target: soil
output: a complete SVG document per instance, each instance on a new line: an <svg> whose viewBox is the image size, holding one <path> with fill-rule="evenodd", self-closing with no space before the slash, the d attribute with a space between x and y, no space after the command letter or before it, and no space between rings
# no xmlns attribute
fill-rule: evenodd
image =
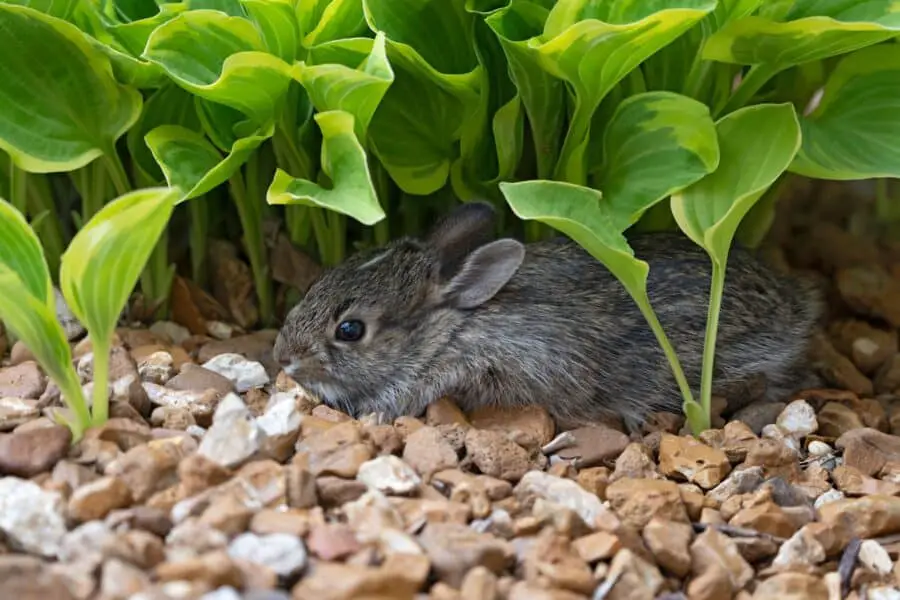
<svg viewBox="0 0 900 600"><path fill-rule="evenodd" d="M77 443L50 418L62 408L58 391L19 343L7 350L0 366L0 598L132 599L473 600L829 599L900 599L900 316L900 246L863 231L840 194L818 198L813 211L801 201L786 203L767 246L767 255L786 268L814 270L830 284L828 324L817 343L818 366L829 387L799 392L779 403L752 406L694 439L678 415L658 414L631 438L613 423L560 432L544 410L461 412L449 398L432 405L421 418L403 417L390 424L358 420L318 404L271 362L272 330L253 331L255 309L236 276L238 253L222 253L221 267L233 276L211 296L183 279L176 280L173 321L119 329L111 362L112 419ZM75 362L85 385L90 386L93 354L77 327L72 330ZM309 281L300 272L282 278Z"/></svg>

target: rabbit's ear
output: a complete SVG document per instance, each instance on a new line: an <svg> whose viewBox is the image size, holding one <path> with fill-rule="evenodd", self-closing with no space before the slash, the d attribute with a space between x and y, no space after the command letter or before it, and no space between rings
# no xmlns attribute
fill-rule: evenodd
<svg viewBox="0 0 900 600"><path fill-rule="evenodd" d="M440 273L443 280L448 279L457 273L463 260L474 250L492 240L495 221L495 210L489 203L472 201L458 207L437 223L428 236L428 244L438 251L440 266Z"/></svg>
<svg viewBox="0 0 900 600"><path fill-rule="evenodd" d="M477 248L467 256L460 270L443 289L443 296L451 298L458 308L467 309L473 308L489 300L506 285L519 268L525 256L525 248L522 243L512 239L500 239Z"/></svg>

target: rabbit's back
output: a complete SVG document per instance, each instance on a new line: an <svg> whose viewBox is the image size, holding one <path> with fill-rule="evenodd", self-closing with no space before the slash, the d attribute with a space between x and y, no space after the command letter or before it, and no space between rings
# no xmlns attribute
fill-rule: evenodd
<svg viewBox="0 0 900 600"><path fill-rule="evenodd" d="M605 267L574 242L564 238L529 245L526 258L518 272L467 329L471 344L494 356L492 375L475 383L484 390L525 402L537 402L547 407L559 420L576 423L599 418L606 413L618 414L633 424L653 410L680 410L682 399L664 354L641 312L623 286ZM734 247L729 258L717 343L714 391L728 397L734 409L747 400L741 390L764 377L771 398L805 386L797 373L802 373L808 341L821 308L817 292L808 282L779 275L742 248ZM629 240L636 256L650 264L648 291L651 304L677 354L694 393L698 396L707 313L711 270L709 255L678 232L637 235ZM504 388L504 379L510 382L513 389Z"/></svg>

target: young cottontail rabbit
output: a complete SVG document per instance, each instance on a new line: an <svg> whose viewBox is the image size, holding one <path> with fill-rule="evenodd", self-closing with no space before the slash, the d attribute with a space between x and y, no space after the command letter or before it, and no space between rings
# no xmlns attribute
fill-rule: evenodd
<svg viewBox="0 0 900 600"><path fill-rule="evenodd" d="M638 427L650 410L681 411L682 399L667 361L652 332L633 300L604 266L567 237L526 245L512 239L493 240L494 212L490 205L468 202L443 219L425 240L403 238L376 250L351 257L344 264L325 272L288 316L275 344L274 354L287 373L326 404L357 416L375 412L387 419L420 414L430 402L447 395L466 410L487 405L504 406L543 405L560 424L583 424L618 415L631 428ZM803 384L797 376L821 304L813 286L784 278L765 267L737 246L730 255L718 336L714 391L727 397L764 376L768 399L780 399ZM710 261L705 252L680 233L651 233L629 239L636 255L650 263L649 294L653 306L680 359L693 390L698 394L710 279Z"/></svg>

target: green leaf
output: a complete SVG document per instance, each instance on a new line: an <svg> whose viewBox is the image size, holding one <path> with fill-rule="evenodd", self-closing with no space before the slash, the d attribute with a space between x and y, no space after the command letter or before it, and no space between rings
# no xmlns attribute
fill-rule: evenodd
<svg viewBox="0 0 900 600"><path fill-rule="evenodd" d="M71 21L80 0L4 0L4 3L8 4L25 6L62 20Z"/></svg>
<svg viewBox="0 0 900 600"><path fill-rule="evenodd" d="M731 113L717 122L716 127L720 152L719 166L717 170L691 186L672 196L671 204L673 214L680 228L696 243L705 249L717 264L724 267L735 234L742 219L763 194L790 165L800 146L801 140L800 126L792 104L769 104L749 107Z"/></svg>
<svg viewBox="0 0 900 600"><path fill-rule="evenodd" d="M521 219L538 221L551 226L565 234L580 245L614 274L633 295L645 294L649 265L635 256L617 224L627 218L628 212L619 211L603 199L600 191L566 182L536 180L516 183L500 182L500 188L512 210Z"/></svg>
<svg viewBox="0 0 900 600"><path fill-rule="evenodd" d="M858 51L841 60L826 83L820 103L814 111L801 119L803 145L789 170L808 177L835 180L849 180L888 177L900 177L900 124L900 48L896 45L880 45Z"/></svg>
<svg viewBox="0 0 900 600"><path fill-rule="evenodd" d="M216 11L199 10L182 14L157 28L150 36L143 57L162 67L175 82L188 91L202 98L231 107L250 117L257 127L273 119L292 77L292 68L281 59L265 51L265 46L259 33L250 21L240 17L232 17Z"/></svg>
<svg viewBox="0 0 900 600"><path fill-rule="evenodd" d="M524 121L521 101L516 87L509 75L509 67L502 46L497 37L487 25L482 22L477 24L475 31L476 52L480 63L480 86L482 91L477 108L466 121L460 142L460 156L451 169L451 179L455 193L464 200L497 195L495 184L502 180L513 179L521 158L524 132Z"/></svg>
<svg viewBox="0 0 900 600"><path fill-rule="evenodd" d="M26 171L47 173L76 170L104 154L113 152L116 140L137 121L141 108L141 96L136 90L119 84L115 79L108 59L73 25L29 8L0 3L0 36L3 40L4 57L0 62L0 148L8 152L16 165Z"/></svg>
<svg viewBox="0 0 900 600"><path fill-rule="evenodd" d="M295 179L279 168L267 193L267 203L272 204L296 204L320 207L335 211L353 218L365 225L372 225L386 218L375 193L368 166L365 152L354 133L354 122L352 114L342 111L330 111L316 114L315 119L321 129L323 137L322 158L322 170L334 183L330 190L305 179Z"/></svg>
<svg viewBox="0 0 900 600"><path fill-rule="evenodd" d="M290 64L296 59L299 46L300 33L299 26L295 15L293 3L289 0L240 0L261 32L264 43L269 52Z"/></svg>
<svg viewBox="0 0 900 600"><path fill-rule="evenodd" d="M156 14L137 20L111 25L106 28L122 45L133 57L138 58L142 53L152 32L157 28L187 10L186 5L179 3L166 3L160 5Z"/></svg>
<svg viewBox="0 0 900 600"><path fill-rule="evenodd" d="M147 100L139 120L129 131L126 138L129 153L136 168L140 169L147 178L157 182L161 181L164 176L144 139L147 133L161 125L181 125L192 130L199 130L200 122L195 106L194 97L183 89L170 82L154 92Z"/></svg>
<svg viewBox="0 0 900 600"><path fill-rule="evenodd" d="M719 152L715 126L705 105L684 96L668 92L648 92L627 98L618 107L604 131L604 160L595 183L604 194L604 202L616 208L613 223L621 231L635 223L647 209L676 191L694 183L715 170L719 162Z"/></svg>
<svg viewBox="0 0 900 600"><path fill-rule="evenodd" d="M463 0L367 0L364 5L368 24L373 31L385 33L387 57L396 77L380 103L370 125L368 143L399 188L410 194L427 195L443 187L447 180L452 163L459 155L459 143L465 120L477 108L479 79L477 62L471 45L473 16L466 13Z"/></svg>
<svg viewBox="0 0 900 600"><path fill-rule="evenodd" d="M51 306L54 300L51 278L45 259L43 249L37 236L21 212L20 212L4 199L0 198L0 265L16 274L21 279L21 287L18 293L26 293Z"/></svg>
<svg viewBox="0 0 900 600"><path fill-rule="evenodd" d="M598 3L585 0L560 0L551 11L547 19L543 36L530 40L530 44L539 51L541 66L551 74L570 83L575 93L574 110L554 178L578 184L586 183L586 156L592 116L610 90L630 72L658 50L666 46L700 20L715 7L715 0L681 0L664 3L665 9L657 10L656 3L641 3L626 1Z"/></svg>
<svg viewBox="0 0 900 600"><path fill-rule="evenodd" d="M168 222L178 196L178 190L167 188L147 188L123 195L107 204L89 220L73 239L62 258L60 278L60 288L72 312L89 331L92 339L110 340L119 317L152 251Z"/></svg>
<svg viewBox="0 0 900 600"><path fill-rule="evenodd" d="M900 4L886 0L874 0L863 2L849 2L845 0L798 0L784 18L784 22L760 16L747 16L729 23L707 40L703 50L703 58L710 60L747 65L766 64L776 70L845 53L886 40L900 33Z"/></svg>
<svg viewBox="0 0 900 600"><path fill-rule="evenodd" d="M22 214L0 197L0 319L15 337L21 340L37 360L43 369L57 384L78 417L78 422L71 425L77 437L90 422L79 381L73 367L70 347L63 330L56 318L54 293L42 248L36 236Z"/></svg>
<svg viewBox="0 0 900 600"><path fill-rule="evenodd" d="M473 36L474 17L465 10L465 2L461 0L363 0L366 21L373 32L383 32L392 45L412 49L437 71L446 74L468 74L478 65L472 42Z"/></svg>
<svg viewBox="0 0 900 600"><path fill-rule="evenodd" d="M369 126L375 112L394 79L394 74L387 59L384 34L378 33L374 39L343 40L322 45L310 52L310 59L318 63L299 66L297 78L305 88L314 107L320 112L340 110L350 113L354 118L357 138L365 145ZM368 45L363 56L357 53Z"/></svg>
<svg viewBox="0 0 900 600"><path fill-rule="evenodd" d="M297 16L302 31L305 35L303 45L311 49L320 44L345 38L352 38L365 33L367 29L362 0L304 0L297 5Z"/></svg>
<svg viewBox="0 0 900 600"><path fill-rule="evenodd" d="M148 133L145 138L146 143L165 176L168 185L181 191L179 202L201 196L229 179L248 159L253 152L257 148L274 133L274 128L270 125L269 129L256 135L236 140L228 156L223 159L220 153L202 134L178 125L161 125Z"/></svg>
<svg viewBox="0 0 900 600"><path fill-rule="evenodd" d="M498 37L509 65L509 75L516 87L528 118L534 142L538 179L549 179L552 175L558 159L566 111L564 82L550 74L541 67L539 51L527 41L540 35L549 14L549 8L531 0L512 0L509 6L489 16L485 21Z"/></svg>

